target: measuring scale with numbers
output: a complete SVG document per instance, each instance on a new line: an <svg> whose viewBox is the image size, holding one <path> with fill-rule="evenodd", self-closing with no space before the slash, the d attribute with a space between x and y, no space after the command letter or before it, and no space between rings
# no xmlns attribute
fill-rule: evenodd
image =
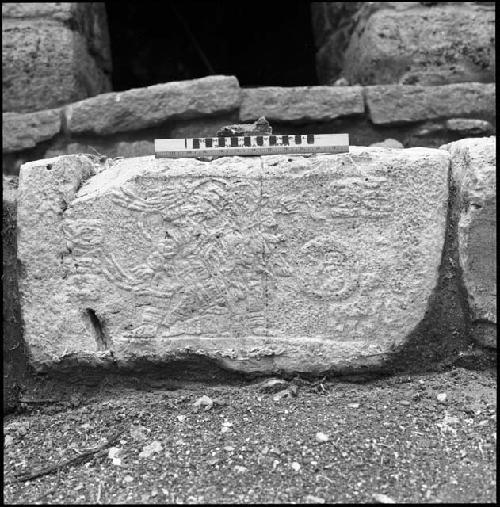
<svg viewBox="0 0 500 507"><path fill-rule="evenodd" d="M321 134L317 135L311 134L297 135L258 135L223 137L188 138L184 139L155 139L155 158L209 157L238 156L253 156L283 154L336 153L349 152L349 134Z"/></svg>

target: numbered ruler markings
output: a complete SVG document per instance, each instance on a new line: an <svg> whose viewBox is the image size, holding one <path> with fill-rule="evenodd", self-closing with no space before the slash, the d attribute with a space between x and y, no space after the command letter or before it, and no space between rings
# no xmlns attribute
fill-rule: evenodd
<svg viewBox="0 0 500 507"><path fill-rule="evenodd" d="M349 151L349 141L348 134L330 134L318 135L309 134L305 135L285 135L251 136L217 137L174 139L155 139L155 153L157 158L246 155L253 156L272 154L307 153L340 153Z"/></svg>

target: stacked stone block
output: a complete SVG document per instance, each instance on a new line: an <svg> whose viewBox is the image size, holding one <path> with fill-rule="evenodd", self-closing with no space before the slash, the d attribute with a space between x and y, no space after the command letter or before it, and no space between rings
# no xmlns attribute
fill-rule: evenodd
<svg viewBox="0 0 500 507"><path fill-rule="evenodd" d="M21 164L28 161L65 154L89 153L111 157L131 157L154 154L154 138L175 138L213 136L224 125L241 122L251 122L264 115L271 123L276 134L349 132L351 144L366 146L392 138L405 147L437 147L464 137L481 137L495 132L495 83L458 83L441 86L415 86L399 85L280 87L241 88L235 76L209 76L189 81L165 83L143 88L97 95L62 107L29 113L3 113L3 138L4 174L18 175Z"/></svg>
<svg viewBox="0 0 500 507"><path fill-rule="evenodd" d="M459 256L468 302L474 339L484 346L497 348L497 283L496 212L496 137L483 139L465 139L444 147L451 154L452 179L457 189L458 197L456 205L459 218L458 229L458 242Z"/></svg>
<svg viewBox="0 0 500 507"><path fill-rule="evenodd" d="M111 58L105 8L103 3L79 2L43 3L2 3L2 62L3 112L22 112L46 110L111 90Z"/></svg>
<svg viewBox="0 0 500 507"><path fill-rule="evenodd" d="M341 76L350 84L373 85L381 84L436 85L464 82L491 82L495 80L495 7L489 2L435 2L430 5L423 2L318 2L312 4L313 27L316 33L318 76L321 83L332 84Z"/></svg>

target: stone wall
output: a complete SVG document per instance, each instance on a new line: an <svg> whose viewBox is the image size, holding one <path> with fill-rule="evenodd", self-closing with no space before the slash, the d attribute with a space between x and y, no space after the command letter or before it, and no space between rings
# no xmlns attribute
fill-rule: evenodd
<svg viewBox="0 0 500 507"><path fill-rule="evenodd" d="M111 59L107 24L104 4L97 2L23 3L2 3L2 84L3 112L21 112L46 110L111 90Z"/></svg>
<svg viewBox="0 0 500 507"><path fill-rule="evenodd" d="M317 70L320 83L332 84L341 77L350 85L405 84L438 85L461 82L491 82L495 80L495 2L315 2L312 5L312 16L317 48Z"/></svg>
<svg viewBox="0 0 500 507"><path fill-rule="evenodd" d="M494 4L489 2L312 2L311 7L313 31L318 50L317 66L320 82L331 85L335 82L345 86L320 86L240 88L234 76L215 76L187 81L165 83L109 94L111 62L104 3L7 3L2 6L4 57L3 174L17 175L22 163L61 154L90 153L114 157L128 157L152 154L154 138L210 136L227 123L254 120L264 114L271 122L276 134L349 132L352 145L366 146L386 142L405 147L437 147L462 138L487 136L496 132L494 68ZM30 50L32 40L38 49Z"/></svg>
<svg viewBox="0 0 500 507"><path fill-rule="evenodd" d="M167 83L139 89L103 94L57 108L29 113L3 113L3 170L5 174L18 175L20 165L27 161L64 154L88 153L112 157L130 157L154 154L154 138L175 138L213 136L220 127L229 123L252 121L263 115L268 118L277 134L349 132L351 145L366 146L392 138L405 147L435 147L466 137L482 137L496 132L495 83L459 83L440 86L404 85L282 87L241 88L234 76L210 76L195 80Z"/></svg>
<svg viewBox="0 0 500 507"><path fill-rule="evenodd" d="M265 205L259 212L267 232L261 246L281 249L277 259L290 257L305 264L316 284L302 280L300 292L289 286L281 268L247 270L261 285L256 272L269 275L262 298L267 301L276 341L259 335L260 319L247 313L236 323L212 310L207 328L219 324L232 336L211 347L198 338L162 349L150 344L138 356L171 357L193 348L231 368L269 372L304 368L314 371L417 365L454 356L473 343L496 349L496 249L495 138L479 139L496 133L493 2L315 2L311 6L320 86L241 88L235 76L215 76L112 93L110 86L111 58L103 3L2 3L3 33L3 166L4 182L2 239L4 251L4 409L11 409L27 368L17 283L20 276L25 307L54 298L51 319L28 318L27 344L38 365L46 364L48 351L58 362L70 348L70 358L112 359L111 349L124 364L133 358L116 332L129 316L137 319L136 345L156 314L154 304L141 315L121 315L110 301L97 301L83 278L78 290L59 293L50 283L40 285L47 265L58 276L81 275L89 259L79 245L67 247L60 235L76 233L58 230L59 222L75 212L78 220L105 219L108 204L118 232L123 225L116 184L132 185L126 171L157 177L165 164L153 161L154 138L212 137L221 126L266 116L277 134L349 132L352 157L276 158L254 168L251 161L230 163L231 172L221 163L173 163L179 175L204 182L206 174L231 190L236 183L231 171L234 167L272 196L273 178L283 186L275 196L282 198L283 224L264 220ZM334 186L344 201L336 206L335 228L341 214L354 207L357 214L385 213L376 198L380 178L388 180L403 201L413 199L403 191L405 181L413 184L415 195L431 203L400 210L405 228L384 247L383 234L363 236L363 229L372 227L369 216L355 229L371 246L395 253L385 260L414 270L403 288L397 276L390 287L370 284L370 277L358 291L362 303L348 308L354 315L367 305L362 300L380 288L411 311L384 314L384 323L399 331L379 333L369 317L363 321L381 340L356 345L355 317L345 325L315 299L336 287L340 293L353 284L340 278L321 285L319 278L330 273L327 265L318 276L314 254L336 261L358 259L345 240L337 250L314 241L286 209L295 202L308 201L297 212L313 229L331 218L329 208L315 209L328 198L320 185ZM193 193L213 211L223 196L230 205L252 204L239 189L224 193L203 187ZM301 292L315 301L310 307L313 320L302 329L289 312L296 302L292 294ZM406 250L396 248L400 240L421 249L433 254L426 266L415 264ZM70 315L73 303L87 296L86 313L69 321L57 306L66 296ZM93 197L104 215L100 219L84 206L87 184L95 190ZM20 197L21 227L16 229L17 191L15 181L25 163ZM304 245L297 253L267 240L276 236L291 244L302 237ZM193 295L193 302L214 290L198 272L199 293ZM38 336L37 319L48 338L54 330L64 341L50 344ZM443 160L448 174L447 212L442 208ZM353 176L348 185L335 187L331 172ZM335 328L338 354L333 352L324 331ZM126 219L138 227L163 226L164 222L143 222L127 215ZM399 206L389 191L379 195L388 208ZM145 277L155 259L147 258L135 275ZM421 148L417 151L356 148L370 146ZM247 344L234 352L234 336L244 336ZM432 236L425 227L427 217L438 223ZM165 241L158 243L158 255L170 255ZM430 170L429 185L414 183ZM286 342L281 335L295 332L297 341ZM370 173L369 181L357 177L359 168ZM175 187L185 201L192 194L185 189ZM112 160L108 159L148 156L147 160ZM317 199L310 203L304 195L306 187ZM130 288L131 273L119 282ZM242 302L235 291L233 310ZM230 216L246 219L249 214L236 212ZM77 228L92 245L93 236ZM48 230L54 243L42 242ZM352 190L364 192L363 204ZM290 305L279 309L281 295ZM74 175L87 166L85 178ZM118 342L118 348L111 348L108 337ZM231 246L236 236L222 238ZM138 198L133 206L149 206ZM193 203L177 203L184 211ZM286 282L272 286L272 277ZM136 193L150 191L134 186ZM342 248L352 254L342 257Z"/></svg>

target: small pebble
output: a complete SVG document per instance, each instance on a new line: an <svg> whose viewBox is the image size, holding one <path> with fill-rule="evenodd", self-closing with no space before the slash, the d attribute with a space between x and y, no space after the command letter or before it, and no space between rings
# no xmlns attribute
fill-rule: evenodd
<svg viewBox="0 0 500 507"><path fill-rule="evenodd" d="M203 395L195 402L192 404L197 408L199 408L203 406L205 411L207 411L211 409L213 405L213 400L209 397L205 395Z"/></svg>
<svg viewBox="0 0 500 507"><path fill-rule="evenodd" d="M305 499L307 503L318 503L322 504L325 503L325 499L323 499L323 498L311 495L307 495L306 499Z"/></svg>
<svg viewBox="0 0 500 507"><path fill-rule="evenodd" d="M372 496L377 503L396 503L395 500L388 496L388 495L380 493L376 493L372 495Z"/></svg>
<svg viewBox="0 0 500 507"><path fill-rule="evenodd" d="M318 432L315 437L318 442L325 442L329 440L329 436L324 433L320 432Z"/></svg>

